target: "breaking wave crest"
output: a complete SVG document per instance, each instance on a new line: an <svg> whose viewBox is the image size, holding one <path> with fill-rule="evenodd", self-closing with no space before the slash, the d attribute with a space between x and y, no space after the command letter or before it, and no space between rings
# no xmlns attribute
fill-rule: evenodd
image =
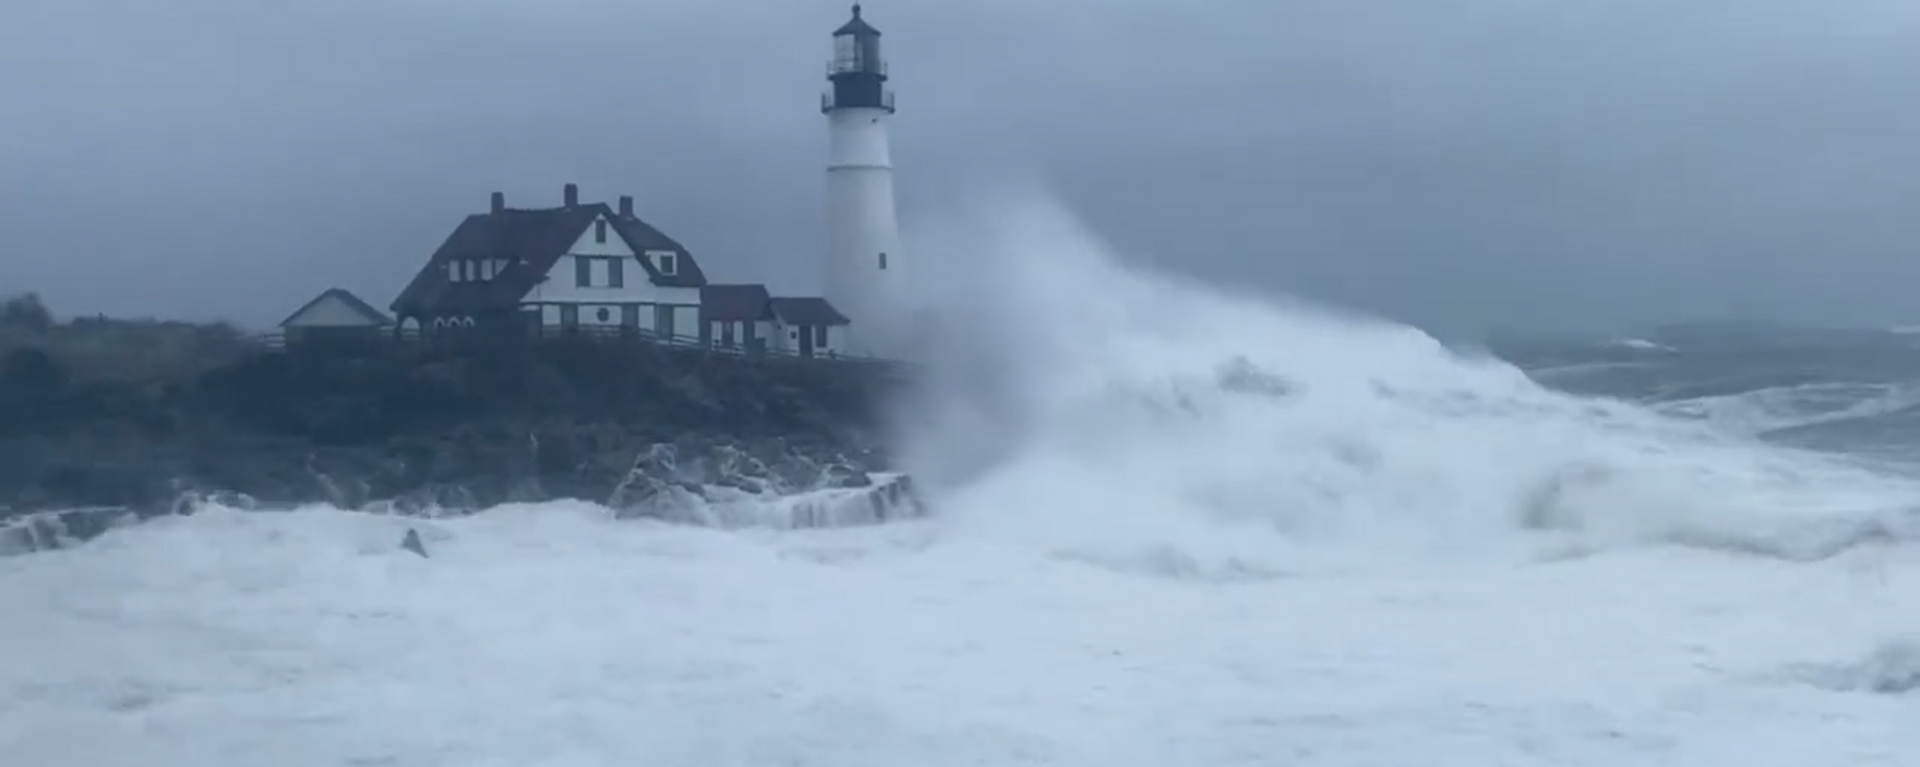
<svg viewBox="0 0 1920 767"><path fill-rule="evenodd" d="M1763 445L1699 421L1668 417L1629 403L1571 396L1543 389L1507 363L1456 353L1418 330L1285 298L1228 294L1125 263L1057 206L1031 199L982 211L965 235L921 243L922 263L965 266L938 276L941 338L931 354L934 384L904 411L908 463L949 531L1116 566L1192 574L1279 573L1428 561L1513 561L1648 544L1676 544L1797 559L1822 558L1867 541L1908 538L1918 528L1907 511L1920 496L1915 484L1830 457Z"/></svg>

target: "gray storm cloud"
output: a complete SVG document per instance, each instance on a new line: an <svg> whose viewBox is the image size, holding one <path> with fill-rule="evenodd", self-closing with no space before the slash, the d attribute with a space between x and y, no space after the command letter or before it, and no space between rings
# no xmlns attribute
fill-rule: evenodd
<svg viewBox="0 0 1920 767"><path fill-rule="evenodd" d="M906 231L1008 177L1042 180L1110 240L1171 270L1309 295L1452 331L1732 317L1884 324L1920 316L1909 287L1920 279L1920 108L1910 78L1920 65L1920 7L1889 0L1700 0L1222 2L874 0L867 15L884 30L902 108L893 135ZM824 124L816 109L829 33L847 13L844 2L529 0L240 3L211 1L21 0L0 6L0 95L8 107L0 137L0 285L39 288L62 311L209 316L268 324L327 284L385 303L458 219L499 189L520 204L557 200L562 183L579 182L589 198L635 193L644 216L692 246L716 276L811 288L819 250Z"/></svg>

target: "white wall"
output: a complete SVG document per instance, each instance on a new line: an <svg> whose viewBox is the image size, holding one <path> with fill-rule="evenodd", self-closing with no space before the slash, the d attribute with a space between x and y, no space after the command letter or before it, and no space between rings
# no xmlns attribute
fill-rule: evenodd
<svg viewBox="0 0 1920 767"><path fill-rule="evenodd" d="M673 331L676 336L694 336L698 334L699 288L656 286L649 281L648 274L631 248L618 235L611 223L602 220L588 226L566 255L558 259L545 280L539 283L522 299L523 304L540 305L544 324L557 325L561 323L560 303L578 306L579 321L582 326L617 326L622 324L622 304L638 304L638 328L650 331L659 331L655 306L673 305ZM622 287L610 286L608 258L622 259ZM588 260L590 285L577 285L577 262L583 258ZM598 241L595 234L603 221L605 227L605 242ZM599 319L599 309L607 309L607 320ZM660 253L649 251L657 264Z"/></svg>
<svg viewBox="0 0 1920 767"><path fill-rule="evenodd" d="M377 327L379 323L374 322L348 304L345 300L333 295L326 295L317 302L305 308L286 323L286 327Z"/></svg>
<svg viewBox="0 0 1920 767"><path fill-rule="evenodd" d="M798 354L801 348L796 332L813 332L812 328L788 325L776 322L767 322L762 332L768 340L767 347L770 351L777 351ZM829 326L827 330L826 344L814 344L812 353L816 356L826 356L829 351L842 355L849 354L847 342L847 326Z"/></svg>
<svg viewBox="0 0 1920 767"><path fill-rule="evenodd" d="M733 333L733 349L746 349L747 330L751 326L753 337L765 342L766 348L780 348L777 343L782 339L777 336L783 332L772 321L711 321L709 331L711 344L718 346L725 337L725 327L731 326Z"/></svg>
<svg viewBox="0 0 1920 767"><path fill-rule="evenodd" d="M896 220L888 125L891 115L882 109L838 109L829 113L829 148L827 196L827 261L824 265L825 297L852 320L852 330L845 342L868 353L884 355L892 351L887 332L906 303L908 263L902 249Z"/></svg>

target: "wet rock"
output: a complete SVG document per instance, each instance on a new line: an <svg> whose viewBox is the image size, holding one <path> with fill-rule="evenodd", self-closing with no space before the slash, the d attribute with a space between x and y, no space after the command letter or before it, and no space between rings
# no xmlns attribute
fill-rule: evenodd
<svg viewBox="0 0 1920 767"><path fill-rule="evenodd" d="M626 477L606 501L617 519L651 518L669 522L704 523L705 494L702 485L683 479L680 472L678 448L670 444L654 444L636 457Z"/></svg>
<svg viewBox="0 0 1920 767"><path fill-rule="evenodd" d="M1294 391L1295 385L1280 376L1261 369L1243 355L1231 359L1221 365L1216 372L1216 382L1224 391L1273 397L1286 397Z"/></svg>
<svg viewBox="0 0 1920 767"><path fill-rule="evenodd" d="M855 466L842 457L837 457L836 460L822 468L820 477L816 482L817 487L843 489L869 487L873 486L873 480L867 471Z"/></svg>
<svg viewBox="0 0 1920 767"><path fill-rule="evenodd" d="M889 475L858 489L827 489L796 497L791 507L790 526L797 528L819 528L870 525L925 517L929 510L915 491L908 475Z"/></svg>
<svg viewBox="0 0 1920 767"><path fill-rule="evenodd" d="M427 559L429 556L422 540L416 529L409 528L406 533L401 543L401 548Z"/></svg>
<svg viewBox="0 0 1920 767"><path fill-rule="evenodd" d="M0 556L22 554L68 548L95 538L113 528L135 523L139 520L132 510L121 507L96 507L34 513L15 517L0 523Z"/></svg>

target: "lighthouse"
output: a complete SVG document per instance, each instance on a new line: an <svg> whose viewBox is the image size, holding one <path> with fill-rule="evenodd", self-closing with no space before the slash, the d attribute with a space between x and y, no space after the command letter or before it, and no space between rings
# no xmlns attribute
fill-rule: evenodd
<svg viewBox="0 0 1920 767"><path fill-rule="evenodd" d="M860 5L854 4L851 19L833 33L833 56L828 65L829 89L822 96L821 108L830 123L826 213L828 238L824 277L826 298L851 320L846 346L851 352L896 358L906 313L907 260L901 250L895 211L888 124L896 108L880 43L881 33L863 18Z"/></svg>

